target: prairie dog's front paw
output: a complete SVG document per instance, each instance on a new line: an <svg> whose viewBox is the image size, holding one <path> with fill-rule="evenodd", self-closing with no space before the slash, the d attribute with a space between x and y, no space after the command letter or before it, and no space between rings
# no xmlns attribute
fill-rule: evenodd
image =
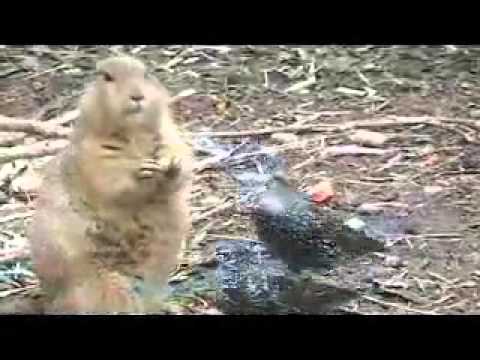
<svg viewBox="0 0 480 360"><path fill-rule="evenodd" d="M140 166L137 176L141 179L153 178L158 171L162 171L159 169L159 165L157 161L153 159L146 159L148 160L144 160Z"/></svg>
<svg viewBox="0 0 480 360"><path fill-rule="evenodd" d="M174 175L180 171L181 169L181 159L174 155L170 155L172 156L165 156L158 160L159 168L160 166L161 171L168 175Z"/></svg>
<svg viewBox="0 0 480 360"><path fill-rule="evenodd" d="M181 169L181 159L176 156L164 156L158 160L150 159L144 160L140 167L138 175L141 179L153 178L159 175L172 176L176 175Z"/></svg>

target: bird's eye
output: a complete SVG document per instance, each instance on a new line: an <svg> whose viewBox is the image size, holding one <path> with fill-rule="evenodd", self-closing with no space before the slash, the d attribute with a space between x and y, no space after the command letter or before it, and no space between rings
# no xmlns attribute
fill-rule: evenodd
<svg viewBox="0 0 480 360"><path fill-rule="evenodd" d="M113 82L114 80L114 79L111 74L107 73L109 72L104 72L102 73L103 79L107 82Z"/></svg>

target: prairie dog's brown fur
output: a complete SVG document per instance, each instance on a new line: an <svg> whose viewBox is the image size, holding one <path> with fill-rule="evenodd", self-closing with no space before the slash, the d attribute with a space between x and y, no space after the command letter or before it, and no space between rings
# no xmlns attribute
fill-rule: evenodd
<svg viewBox="0 0 480 360"><path fill-rule="evenodd" d="M191 226L189 199L193 169L193 159L191 150L174 123L169 107L170 97L166 89L146 72L144 64L130 57L112 57L97 64L98 76L82 97L80 103L81 116L73 132L70 147L49 166L38 201L37 208L29 233L34 265L48 298L48 312L86 313L135 312L158 312L162 292L169 272L175 264L181 245Z"/></svg>

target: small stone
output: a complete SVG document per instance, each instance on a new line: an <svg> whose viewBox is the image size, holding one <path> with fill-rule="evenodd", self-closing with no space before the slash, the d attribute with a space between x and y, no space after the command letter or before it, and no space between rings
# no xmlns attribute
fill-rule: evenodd
<svg viewBox="0 0 480 360"><path fill-rule="evenodd" d="M358 130L349 136L351 141L362 145L373 146L378 147L383 145L389 140L389 136L378 132L374 132L365 130Z"/></svg>
<svg viewBox="0 0 480 360"><path fill-rule="evenodd" d="M290 133L276 133L271 135L271 139L276 143L279 144L283 144L292 143L298 141L298 136L294 134Z"/></svg>
<svg viewBox="0 0 480 360"><path fill-rule="evenodd" d="M379 251L383 250L384 245L383 241L374 238L370 235L368 230L369 226L361 219L354 217L344 222L342 228L342 233L336 237L336 242L343 250L348 252L359 253Z"/></svg>
<svg viewBox="0 0 480 360"><path fill-rule="evenodd" d="M268 85L270 88L275 89L279 91L282 91L288 86L289 82L289 76L281 72L277 71L273 70L275 71L270 71L267 73Z"/></svg>
<svg viewBox="0 0 480 360"><path fill-rule="evenodd" d="M401 258L395 255L386 255L384 261L385 266L395 268L405 267L405 262L401 260Z"/></svg>
<svg viewBox="0 0 480 360"><path fill-rule="evenodd" d="M480 118L480 109L473 109L475 110L471 110L469 114L470 117L473 118L477 119Z"/></svg>
<svg viewBox="0 0 480 360"><path fill-rule="evenodd" d="M480 167L479 154L480 156L480 147L477 145L471 144L473 145L469 145L465 146L459 158L459 165L465 169L476 169Z"/></svg>
<svg viewBox="0 0 480 360"><path fill-rule="evenodd" d="M352 218L344 223L346 225L351 228L358 231L359 230L363 229L366 225L365 222L358 218Z"/></svg>

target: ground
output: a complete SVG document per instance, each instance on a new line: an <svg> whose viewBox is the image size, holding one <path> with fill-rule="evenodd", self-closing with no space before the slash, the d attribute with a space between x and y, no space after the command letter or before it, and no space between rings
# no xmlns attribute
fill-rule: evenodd
<svg viewBox="0 0 480 360"><path fill-rule="evenodd" d="M349 312L367 314L472 314L480 309L479 287L480 275L477 228L480 222L478 209L479 164L477 160L480 123L480 85L478 76L480 48L447 46L429 47L387 46L330 47L252 46L233 47L181 46L96 46L32 46L26 47L0 46L0 115L46 123L75 108L83 86L94 76L94 62L103 57L120 52L128 52L142 58L173 94L188 95L178 100L176 110L181 125L194 134L202 132L228 132L211 138L226 144L252 138L277 151L287 160L290 177L299 189L305 190L325 180L334 184L336 205L356 211L374 202L381 211L407 213L415 229L414 235L404 235L384 252L367 254L357 258L340 261L337 275L342 282L356 288L362 296L349 305ZM27 133L1 132L0 207L2 229L0 233L0 297L7 297L37 286L35 274L28 269L28 245L23 232L33 208L26 184L15 182L28 167L39 168L49 157L28 154L28 147L43 138ZM219 238L256 238L251 223L240 211L236 187L219 169L207 167L197 173L193 198L194 229L176 277L188 276L189 266L210 260L212 243ZM367 147L350 148L350 154L334 154L324 151L338 145L363 145L352 135L358 128L387 135L388 140L376 145L375 152L360 153ZM294 139L280 141L271 134L296 133ZM261 129L275 129L266 134L254 134ZM294 132L289 125L303 127ZM254 132L239 137L241 131ZM390 261L400 257L400 264ZM191 311L201 311L192 304Z"/></svg>

